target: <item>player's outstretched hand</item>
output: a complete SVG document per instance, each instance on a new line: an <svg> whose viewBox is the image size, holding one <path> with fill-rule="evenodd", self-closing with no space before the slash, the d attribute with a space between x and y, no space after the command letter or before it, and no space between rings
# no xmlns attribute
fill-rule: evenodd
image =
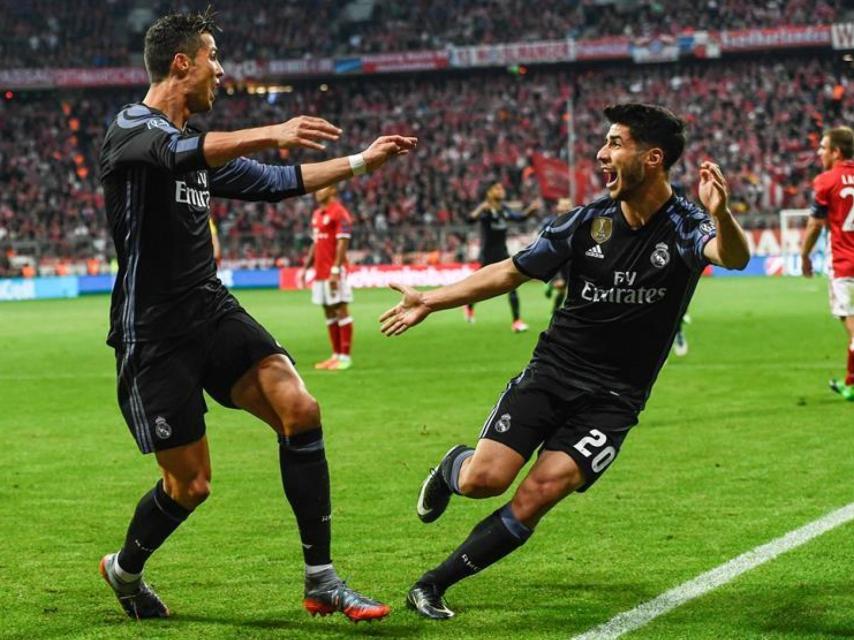
<svg viewBox="0 0 854 640"><path fill-rule="evenodd" d="M379 318L382 333L387 336L400 335L409 328L418 324L428 316L431 310L424 302L422 293L411 287L395 283L389 283L391 288L403 294L403 299L399 304L383 313Z"/></svg>
<svg viewBox="0 0 854 640"><path fill-rule="evenodd" d="M397 135L390 135L377 138L362 154L367 166L368 171L373 171L380 167L389 159L396 156L407 155L410 151L414 150L417 144L417 138Z"/></svg>
<svg viewBox="0 0 854 640"><path fill-rule="evenodd" d="M700 173L699 198L705 208L716 218L725 215L727 211L728 199L728 188L727 183L718 165L708 161L701 163Z"/></svg>
<svg viewBox="0 0 854 640"><path fill-rule="evenodd" d="M299 147L318 150L324 150L323 141L335 141L339 139L342 130L322 118L307 116L297 116L283 123L273 125L274 135L279 148L286 148Z"/></svg>

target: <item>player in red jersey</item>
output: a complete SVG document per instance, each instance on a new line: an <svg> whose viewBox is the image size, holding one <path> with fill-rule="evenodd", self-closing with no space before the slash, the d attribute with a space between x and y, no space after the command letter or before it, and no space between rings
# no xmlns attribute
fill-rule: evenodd
<svg viewBox="0 0 854 640"><path fill-rule="evenodd" d="M813 272L810 254L823 228L829 227L829 280L831 313L842 320L848 334L847 374L844 382L834 379L830 381L831 389L847 400L854 401L854 159L854 132L851 128L842 126L827 130L821 140L818 152L824 171L816 177L813 183L814 201L801 253L803 276L811 277Z"/></svg>
<svg viewBox="0 0 854 640"><path fill-rule="evenodd" d="M323 307L332 347L332 357L315 365L315 369L336 370L346 370L352 366L350 354L353 331L353 321L349 313L348 303L352 302L352 291L347 280L347 251L351 235L352 220L350 214L337 198L337 186L332 185L317 191L315 195L319 207L313 212L312 225L314 241L307 257L304 269L301 274L302 283L305 287L306 270L314 265L315 275L312 292L312 302Z"/></svg>

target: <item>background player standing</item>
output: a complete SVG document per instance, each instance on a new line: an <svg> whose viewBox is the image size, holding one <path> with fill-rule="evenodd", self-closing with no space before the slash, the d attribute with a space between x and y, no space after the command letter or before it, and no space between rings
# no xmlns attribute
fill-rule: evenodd
<svg viewBox="0 0 854 640"><path fill-rule="evenodd" d="M431 523L443 513L453 494L479 499L502 494L537 449L540 455L510 501L476 525L466 540L442 563L423 574L407 594L408 605L427 618L444 619L454 615L443 598L447 588L506 556L526 542L545 513L570 493L586 491L609 468L646 401L703 270L709 261L728 268L744 268L750 256L745 235L729 210L726 182L717 165L705 161L700 168L700 199L711 215L673 192L667 173L685 146L684 123L665 108L640 104L625 104L606 108L604 113L612 124L597 155L609 194L556 219L531 245L507 260L483 268L458 283L426 292L395 284L404 300L381 316L383 334L397 336L436 311L502 294L533 278L549 281L565 264L569 267L567 300L540 338L528 367L509 382L483 426L476 450L463 445L454 446L424 480L416 508L420 520Z"/></svg>
<svg viewBox="0 0 854 640"><path fill-rule="evenodd" d="M854 159L854 131L848 127L836 127L825 132L820 142L818 153L824 171L816 177L813 183L814 199L801 253L803 275L809 278L814 274L810 255L823 228L829 227L829 263L828 270L831 313L842 321L848 335L847 360L847 373L844 382L831 378L830 387L848 401L854 401Z"/></svg>
<svg viewBox="0 0 854 640"><path fill-rule="evenodd" d="M467 216L470 222L479 222L480 226L481 243L479 260L481 267L499 262L509 257L506 241L509 221L521 221L540 208L540 201L534 201L519 212L505 202L506 192L500 181L490 182L485 191L485 199ZM527 331L528 325L521 320L518 293L513 289L508 294L513 319L511 327L515 333ZM466 305L464 309L466 321L474 323L474 303Z"/></svg>
<svg viewBox="0 0 854 640"><path fill-rule="evenodd" d="M351 348L353 332L353 320L349 313L348 304L352 302L352 291L347 278L347 251L351 237L352 217L337 197L337 186L331 185L317 191L315 195L319 207L312 214L313 242L300 275L301 283L304 288L307 270L313 266L315 272L312 290L312 303L323 306L332 349L331 357L315 365L315 369L336 370L348 370L351 366Z"/></svg>
<svg viewBox="0 0 854 640"><path fill-rule="evenodd" d="M211 110L223 70L219 62L211 12L201 15L168 15L157 20L146 32L144 57L151 84L143 102L124 107L107 131L101 152L101 173L108 218L120 265L112 298L108 342L116 351L119 405L141 453L154 453L163 478L138 502L120 551L103 557L99 570L129 616L136 618L166 617L170 611L142 579L143 564L210 494L211 462L205 430L203 389L222 405L245 410L270 425L278 435L280 470L284 491L297 520L305 562L305 608L314 615L340 611L353 620L382 618L390 608L356 592L338 577L331 560L331 510L329 478L318 404L306 389L286 350L243 309L217 278L209 222L209 197L275 201L302 194L378 168L392 157L414 149L415 138L381 136L361 154L297 166L263 165L242 156L265 149L299 147L323 150L323 141L338 139L341 130L320 118L301 116L280 124L231 132L199 132L187 123L190 115Z"/></svg>

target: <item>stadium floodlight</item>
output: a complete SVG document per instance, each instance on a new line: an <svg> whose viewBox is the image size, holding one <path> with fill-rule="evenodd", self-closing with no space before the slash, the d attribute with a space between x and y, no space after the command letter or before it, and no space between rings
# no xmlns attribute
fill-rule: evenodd
<svg viewBox="0 0 854 640"><path fill-rule="evenodd" d="M803 240L803 232L810 215L810 209L783 209L779 211L780 231L780 244L782 264L782 275L802 276L800 254L801 247ZM827 249L826 230L823 230L815 247L812 255L813 269L816 274L827 274Z"/></svg>

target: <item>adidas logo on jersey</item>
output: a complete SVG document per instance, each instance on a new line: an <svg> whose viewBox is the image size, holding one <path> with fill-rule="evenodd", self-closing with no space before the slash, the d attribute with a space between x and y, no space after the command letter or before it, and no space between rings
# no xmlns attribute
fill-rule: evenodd
<svg viewBox="0 0 854 640"><path fill-rule="evenodd" d="M604 255L600 246L600 245L596 244L584 253L586 256L595 258L604 259Z"/></svg>

